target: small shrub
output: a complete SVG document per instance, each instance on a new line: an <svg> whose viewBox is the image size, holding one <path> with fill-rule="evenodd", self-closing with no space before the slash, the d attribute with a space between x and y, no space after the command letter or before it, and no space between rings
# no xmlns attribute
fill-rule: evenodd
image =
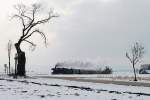
<svg viewBox="0 0 150 100"><path fill-rule="evenodd" d="M107 66L105 68L101 73L102 74L112 74L112 68L111 68Z"/></svg>

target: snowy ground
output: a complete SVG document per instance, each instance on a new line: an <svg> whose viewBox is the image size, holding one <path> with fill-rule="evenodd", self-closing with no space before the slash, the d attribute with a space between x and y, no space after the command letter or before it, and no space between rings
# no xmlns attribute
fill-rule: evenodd
<svg viewBox="0 0 150 100"><path fill-rule="evenodd" d="M92 100L150 100L150 87L143 87L131 86L127 86L108 84L95 83L85 82L79 82L64 80L59 79L39 78L14 79L10 78L2 77L0 79L0 100L46 100Z"/></svg>
<svg viewBox="0 0 150 100"><path fill-rule="evenodd" d="M60 75L62 74L58 75L50 75L48 76L63 77L74 77L82 79L86 79L97 80L109 80L124 81L133 81L134 79L134 74L132 73L126 73L128 72L122 73L120 73L116 72L118 73L108 74L85 74L87 75L82 74L84 75L80 74L66 75ZM141 82L150 83L150 74L137 74L137 78L139 82Z"/></svg>

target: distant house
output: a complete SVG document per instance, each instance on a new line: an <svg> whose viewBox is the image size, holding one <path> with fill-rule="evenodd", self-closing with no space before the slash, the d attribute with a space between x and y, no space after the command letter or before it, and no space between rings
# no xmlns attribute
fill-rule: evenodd
<svg viewBox="0 0 150 100"><path fill-rule="evenodd" d="M145 64L141 65L139 72L141 74L150 74L150 64Z"/></svg>

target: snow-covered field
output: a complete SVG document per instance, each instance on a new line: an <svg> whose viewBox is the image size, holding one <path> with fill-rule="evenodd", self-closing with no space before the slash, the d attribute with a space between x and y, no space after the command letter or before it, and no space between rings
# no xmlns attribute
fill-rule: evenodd
<svg viewBox="0 0 150 100"><path fill-rule="evenodd" d="M127 86L118 85L108 84L95 83L85 82L78 82L66 80L57 79L45 78L25 78L27 79L22 78L16 79L0 77L0 100L46 100L92 100L150 100L150 87Z"/></svg>
<svg viewBox="0 0 150 100"><path fill-rule="evenodd" d="M97 80L116 80L117 82L117 80L121 81L119 80L124 81L132 81L134 78L134 74L133 73L121 72L120 73L116 72L118 73L108 74L85 74L87 75L83 74L79 74L67 75L60 75L62 74L58 75L50 75L48 76L63 77L74 77L82 79L86 79ZM137 78L139 82L141 82L150 83L150 74L137 74ZM40 74L39 76L41 76Z"/></svg>

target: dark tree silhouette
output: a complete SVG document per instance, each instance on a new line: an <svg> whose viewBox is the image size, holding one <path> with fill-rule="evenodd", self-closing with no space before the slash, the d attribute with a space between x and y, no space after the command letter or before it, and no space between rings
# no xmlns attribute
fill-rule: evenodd
<svg viewBox="0 0 150 100"><path fill-rule="evenodd" d="M8 64L9 62L8 66L9 64L8 68L8 72L10 75L10 63L11 65L10 60L11 56L11 52L13 45L11 40L10 39L7 45L8 53L8 57L9 61Z"/></svg>
<svg viewBox="0 0 150 100"><path fill-rule="evenodd" d="M129 56L129 53L126 53L126 57L128 58L132 65L134 73L134 81L137 81L136 73L135 69L135 65L139 62L140 62L144 54L144 46L143 46L137 42L131 47L131 51Z"/></svg>
<svg viewBox="0 0 150 100"><path fill-rule="evenodd" d="M18 18L20 22L21 20L22 26L22 33L17 43L15 43L15 47L17 52L18 57L17 70L17 75L21 76L25 76L26 75L25 70L26 59L25 52L21 50L20 46L22 42L26 42L30 44L32 44L30 45L34 47L37 45L35 44L31 41L28 39L35 34L40 34L43 39L44 39L44 43L46 44L47 43L47 39L45 35L37 26L43 24L44 24L50 21L52 18L57 17L56 13L55 15L52 9L49 12L47 18L46 16L41 18L42 17L38 17L40 16L41 5L39 4L34 4L30 7L22 4L18 4L20 5L16 5L15 8L17 12L17 13L13 15L13 18Z"/></svg>

